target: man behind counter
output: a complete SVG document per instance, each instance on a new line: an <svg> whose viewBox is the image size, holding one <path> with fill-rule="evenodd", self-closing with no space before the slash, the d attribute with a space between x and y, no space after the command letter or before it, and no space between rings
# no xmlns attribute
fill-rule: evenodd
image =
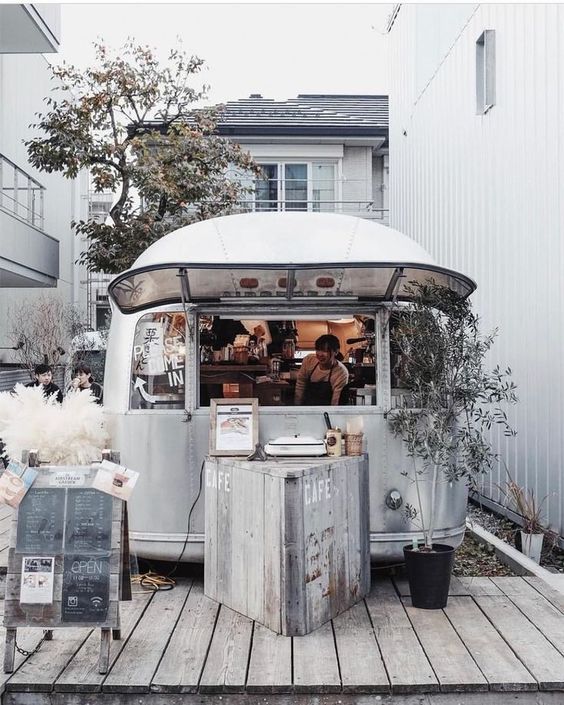
<svg viewBox="0 0 564 705"><path fill-rule="evenodd" d="M330 334L319 336L315 343L315 354L308 355L304 358L298 374L295 391L295 405L338 405L341 393L348 381L348 372L345 366L336 358L340 345L337 337Z"/></svg>

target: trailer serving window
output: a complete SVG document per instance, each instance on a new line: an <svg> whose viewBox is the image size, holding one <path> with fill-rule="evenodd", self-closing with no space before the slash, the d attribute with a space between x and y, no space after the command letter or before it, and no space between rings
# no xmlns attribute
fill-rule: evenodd
<svg viewBox="0 0 564 705"><path fill-rule="evenodd" d="M208 407L212 398L258 398L260 406L296 406L296 386L300 384L300 371L303 378L307 369L316 367L315 352L316 342L321 336L330 335L337 339L339 347L337 358L341 364L323 374L321 368L312 374L312 381L327 381L333 385L340 375L345 385L339 389L339 405L376 405L376 364L374 346L374 317L362 314L352 314L346 318L331 319L315 316L286 320L268 318L246 319L220 315L199 315L199 406Z"/></svg>

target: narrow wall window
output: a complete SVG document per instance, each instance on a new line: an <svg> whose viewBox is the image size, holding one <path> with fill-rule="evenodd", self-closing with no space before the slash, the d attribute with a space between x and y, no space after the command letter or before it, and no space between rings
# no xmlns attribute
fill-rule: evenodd
<svg viewBox="0 0 564 705"><path fill-rule="evenodd" d="M496 89L495 82L495 30L485 30L480 36L476 42L476 110L477 114L485 114L495 103L495 93Z"/></svg>

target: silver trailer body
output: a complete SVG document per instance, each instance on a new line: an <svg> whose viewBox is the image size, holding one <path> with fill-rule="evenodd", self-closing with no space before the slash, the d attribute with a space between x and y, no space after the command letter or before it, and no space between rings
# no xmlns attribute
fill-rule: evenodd
<svg viewBox="0 0 564 705"><path fill-rule="evenodd" d="M357 218L330 214L302 213L258 213L224 217L198 223L169 234L147 249L131 268L112 281L110 290L113 312L108 342L104 388L105 413L113 448L120 450L123 463L141 473L130 504L130 527L133 549L142 557L164 560L204 561L204 497L198 499L204 458L208 454L210 409L200 404L198 316L211 315L258 319L333 319L364 312L375 318L376 405L330 407L332 424L345 429L348 418L362 416L369 463L371 560L392 561L402 557L402 547L422 534L416 525L406 520L403 510L407 502L416 506L415 488L403 474L410 462L400 441L391 434L386 416L395 403L391 383L388 325L392 305L409 299L409 281L432 279L468 296L476 287L466 276L437 266L421 247L393 229ZM142 317L157 311L186 315L184 400L180 409L162 399L157 408L132 408L132 355L137 325ZM297 434L324 436L323 408L302 406L260 407L260 441L263 445L275 437ZM440 484L437 538L456 546L463 539L466 511L466 489L463 483ZM250 296L237 286L250 272L263 288ZM321 277L334 277L335 287L316 296L315 283ZM423 495L424 510L431 497ZM284 291L276 291L283 279Z"/></svg>

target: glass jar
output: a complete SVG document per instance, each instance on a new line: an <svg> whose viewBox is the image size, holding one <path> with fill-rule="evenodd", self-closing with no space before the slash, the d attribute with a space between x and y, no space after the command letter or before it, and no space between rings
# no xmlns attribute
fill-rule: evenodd
<svg viewBox="0 0 564 705"><path fill-rule="evenodd" d="M295 342L292 338L288 338L283 341L282 348L282 358L289 360L295 358Z"/></svg>

